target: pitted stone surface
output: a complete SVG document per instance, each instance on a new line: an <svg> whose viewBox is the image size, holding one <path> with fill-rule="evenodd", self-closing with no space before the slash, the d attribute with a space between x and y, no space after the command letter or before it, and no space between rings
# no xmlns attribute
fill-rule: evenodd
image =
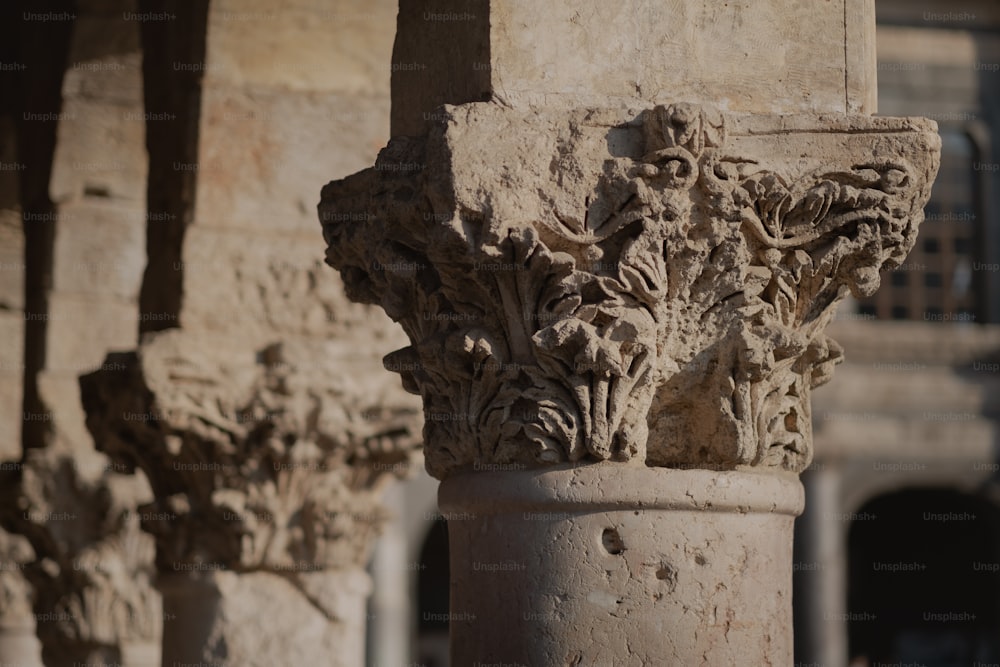
<svg viewBox="0 0 1000 667"><path fill-rule="evenodd" d="M804 502L803 489L793 474L655 469L606 464L531 471L460 474L443 481L438 495L442 511L448 518L452 568L452 656L457 664L496 663L531 665L787 665L792 663L791 606L792 525ZM531 641L511 641L510 637L531 637Z"/></svg>

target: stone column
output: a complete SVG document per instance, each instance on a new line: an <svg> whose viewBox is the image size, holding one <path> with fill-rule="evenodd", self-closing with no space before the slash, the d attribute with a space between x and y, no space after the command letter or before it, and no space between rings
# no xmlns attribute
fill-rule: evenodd
<svg viewBox="0 0 1000 667"><path fill-rule="evenodd" d="M26 396L21 422L22 447L18 463L0 466L0 519L11 532L25 536L34 554L21 570L31 585L35 623L48 667L104 662L136 667L149 663L130 660L136 646L159 646L159 597L151 585L153 540L140 532L134 509L150 491L144 479L123 473L96 450L84 423L77 377L98 368L109 348L134 346L137 337L136 314L145 221L143 200L146 172L139 23L132 18L136 0L82 1L63 5L66 11L17 11L23 42L25 88L52 88L46 108L29 111L33 95L21 90L19 161L25 164L20 200L26 234L48 238L35 253L26 247L26 310L22 319L26 355L20 368ZM38 142L38 135L52 132L52 141Z"/></svg>
<svg viewBox="0 0 1000 667"><path fill-rule="evenodd" d="M837 462L824 462L814 466L803 476L806 493L806 512L802 522L799 549L802 555L798 577L807 596L802 602L804 609L797 609L797 615L801 620L801 635L804 640L800 654L803 662L824 665L844 665L848 664L847 553L847 535L852 518L843 512L841 502L841 471Z"/></svg>
<svg viewBox="0 0 1000 667"><path fill-rule="evenodd" d="M407 498L403 495L404 485L396 485L385 494L384 504L393 517L385 526L374 549L371 565L373 588L368 607L368 619L369 635L367 664L377 666L404 665L411 661L412 640L414 621L412 597L413 573L418 572L417 565L410 561L410 544L407 533Z"/></svg>
<svg viewBox="0 0 1000 667"><path fill-rule="evenodd" d="M184 25L147 26L146 83L163 82L156 95L174 103L168 120L150 126L150 242L140 301L143 335L133 351L109 356L103 369L82 379L80 387L89 427L99 445L118 465L141 469L149 479L154 498L138 512L144 529L156 537L157 584L164 597L163 664L220 664L243 667L293 664L356 667L364 662L365 601L372 587L365 566L384 516L379 500L385 483L405 474L418 451L419 407L381 368L380 357L403 340L379 311L350 303L339 286L321 278L325 268L317 253L311 201L316 185L330 169L346 173L369 162L388 134L387 94L389 71L354 42L390 53L392 0L351 0L332 9L327 0L308 0L277 8L267 2L217 1L187 4L206 13ZM322 67L335 58L341 67Z"/></svg>
<svg viewBox="0 0 1000 667"><path fill-rule="evenodd" d="M452 569L451 645L454 664L792 664L792 518L803 509L798 475L812 458L810 391L828 380L843 350L823 333L841 297L877 290L880 268L899 264L912 246L937 166L940 145L932 121L874 117L874 7L867 0L847 0L792 8L782 1L651 3L583 0L553 6L514 0L437 6L403 0L393 62L393 137L372 168L326 186L319 206L330 264L340 270L351 298L381 305L412 341L385 361L424 402L426 467L442 481L439 501L449 521Z"/></svg>

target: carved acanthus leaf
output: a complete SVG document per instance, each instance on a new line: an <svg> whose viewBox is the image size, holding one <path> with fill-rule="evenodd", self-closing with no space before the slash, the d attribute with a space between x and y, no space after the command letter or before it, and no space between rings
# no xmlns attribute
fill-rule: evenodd
<svg viewBox="0 0 1000 667"><path fill-rule="evenodd" d="M404 327L413 345L387 358L387 368L401 372L406 387L424 397L428 469L440 478L459 468L501 464L539 465L564 461L641 460L651 465L772 466L801 471L811 460L810 389L827 380L843 352L822 333L837 302L849 291L861 297L877 289L880 268L899 263L912 246L937 164L939 141L930 123L861 117L731 117L711 108L681 104L646 111L629 123L599 110L561 116L503 110L487 105L465 105L461 114L446 108L441 126L425 140L394 140L373 169L326 186L320 208L330 264L341 270L350 295L380 305ZM520 147L534 139L555 152L528 156ZM517 143L490 134L490 126L519 133ZM397 164L424 165L419 172L394 168Z"/></svg>

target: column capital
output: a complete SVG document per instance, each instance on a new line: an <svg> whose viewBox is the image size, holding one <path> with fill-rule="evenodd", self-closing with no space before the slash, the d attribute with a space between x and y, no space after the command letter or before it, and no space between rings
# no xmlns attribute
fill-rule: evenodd
<svg viewBox="0 0 1000 667"><path fill-rule="evenodd" d="M738 114L684 102L647 109L515 110L488 102L441 107L426 138L394 138L370 169L326 186L320 207L329 263L341 271L350 297L382 306L405 330L413 344L386 357L386 367L402 374L404 387L424 397L426 465L440 479L462 469L524 468L565 462L634 461L653 466L803 470L812 460L810 390L827 381L843 350L823 333L840 298L868 296L879 287L879 270L899 265L912 247L939 161L940 141L930 120L845 114Z"/></svg>
<svg viewBox="0 0 1000 667"><path fill-rule="evenodd" d="M159 640L161 619L160 598L153 586L153 539L141 532L134 510L149 491L143 479L118 474L104 456L95 452L75 451L56 446L29 449L18 466L17 482L2 489L0 503L7 509L6 526L14 532L0 539L0 553L15 545L15 552L6 554L9 563L32 589L24 601L30 601L33 631L45 645L46 659L61 664L115 654L130 643L151 643ZM4 601L0 598L0 621L2 625ZM0 580L6 575L0 567Z"/></svg>
<svg viewBox="0 0 1000 667"><path fill-rule="evenodd" d="M223 570L292 572L301 580L311 571L362 566L384 517L378 501L379 481L407 474L418 443L411 430L416 407L392 400L392 390L377 377L359 383L350 376L373 362L346 343L291 339L256 350L234 344L225 336L172 330L147 336L137 353L110 355L101 370L80 379L88 426L100 448L120 463L141 468L149 478L156 501L140 508L143 527L157 537L157 562L160 572L196 574Z"/></svg>

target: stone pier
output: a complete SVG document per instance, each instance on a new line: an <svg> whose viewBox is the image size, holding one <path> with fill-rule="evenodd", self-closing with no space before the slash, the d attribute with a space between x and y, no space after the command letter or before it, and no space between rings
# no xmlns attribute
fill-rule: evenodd
<svg viewBox="0 0 1000 667"><path fill-rule="evenodd" d="M81 664L122 664L128 667L148 667L159 663L160 599L152 585L153 540L141 532L134 509L148 499L149 489L144 477L127 474L94 448L80 403L78 375L98 369L110 348L135 346L137 338L136 313L144 243L146 165L139 26L121 17L136 8L134 0L80 1L72 12L54 13L52 22L22 19L24 75L45 96L29 97L20 119L19 162L25 164L20 201L25 236L35 248L25 265L23 328L24 356L16 363L5 364L0 382L7 385L9 368L17 368L25 386L17 460L0 464L0 521L16 540L27 542L30 558L0 558L16 570L0 573L1 577L24 576L31 594L17 602L8 587L9 609L31 606L35 629L47 667L70 667ZM0 619L0 664L9 659L12 633ZM14 663L35 665L20 655ZM15 643L30 646L27 636Z"/></svg>
<svg viewBox="0 0 1000 667"><path fill-rule="evenodd" d="M330 264L340 271L351 299L381 306L404 329L411 343L384 360L424 402L426 465L438 479L451 545L452 664L641 665L792 664L792 520L804 507L798 475L812 459L810 390L830 379L843 349L823 333L841 298L868 296L879 287L879 270L900 264L913 245L938 164L940 144L933 121L875 117L874 2L843 0L793 8L780 0L667 2L577 0L554 7L521 0L463 3L401 1L393 63L392 138L372 168L326 186L319 208Z"/></svg>
<svg viewBox="0 0 1000 667"><path fill-rule="evenodd" d="M309 202L314 188L331 169L345 174L368 162L385 139L389 117L380 91L390 73L351 45L355 39L389 44L390 1L346 3L333 12L324 0L299 1L278 11L267 3L217 0L168 7L176 19L144 24L145 76L150 116L147 260L139 301L140 341L106 357L101 368L79 379L87 423L98 447L121 469L143 471L153 496L135 515L156 541L156 584L163 597L163 665L204 664L250 667L295 664L358 667L364 663L365 605L372 585L365 566L385 515L380 500L385 483L405 475L418 454L419 406L380 366L381 354L405 340L380 311L348 302L341 287L329 280L316 245L315 222ZM330 71L319 66L339 57L344 66ZM331 29L348 41L329 39ZM332 133L317 140L318 128Z"/></svg>

